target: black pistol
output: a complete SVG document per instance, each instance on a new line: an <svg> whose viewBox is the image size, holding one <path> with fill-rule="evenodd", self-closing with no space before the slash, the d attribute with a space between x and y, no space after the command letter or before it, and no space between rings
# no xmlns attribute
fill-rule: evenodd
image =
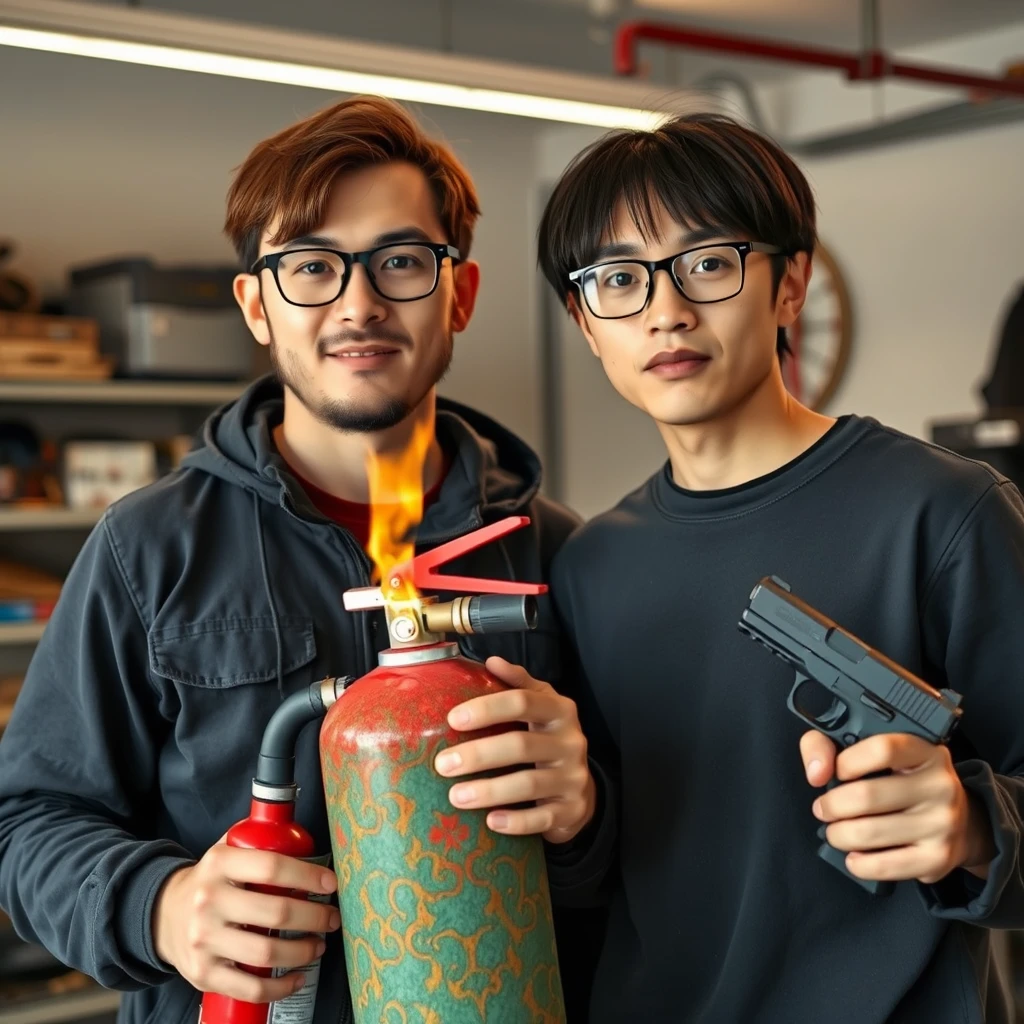
<svg viewBox="0 0 1024 1024"><path fill-rule="evenodd" d="M841 749L879 733L907 733L935 744L947 742L961 716L961 696L949 689L937 690L912 673L876 651L792 594L789 585L775 576L763 578L752 590L738 628L789 664L797 674L786 703L790 710L812 727L830 737ZM894 883L862 880L846 871L846 854L823 842L818 851L819 856L876 895L890 895ZM818 838L825 839L825 825L818 829Z"/></svg>

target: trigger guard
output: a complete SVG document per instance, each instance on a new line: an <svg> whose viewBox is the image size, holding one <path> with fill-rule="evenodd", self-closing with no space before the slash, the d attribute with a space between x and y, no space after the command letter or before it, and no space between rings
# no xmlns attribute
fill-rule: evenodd
<svg viewBox="0 0 1024 1024"><path fill-rule="evenodd" d="M796 701L797 694L802 686L809 683L824 689L807 675L797 672L795 676L795 681L787 697L787 706L791 712L816 731L830 738L841 747L845 745L842 740L844 732L841 726L834 729L826 728L819 719L812 717L800 709ZM847 711L849 710L847 705L838 697L833 697L833 703L838 703Z"/></svg>

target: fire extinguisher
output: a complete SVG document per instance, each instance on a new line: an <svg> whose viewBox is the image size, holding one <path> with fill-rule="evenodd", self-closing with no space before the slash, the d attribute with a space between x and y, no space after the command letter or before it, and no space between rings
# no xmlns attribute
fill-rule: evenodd
<svg viewBox="0 0 1024 1024"><path fill-rule="evenodd" d="M249 817L235 824L227 833L226 843L235 847L268 851L304 859L313 859L327 867L330 855L316 856L313 837L294 818L298 787L295 782L295 746L299 733L308 723L320 719L341 694L350 677L324 679L287 698L274 713L263 734L256 775L252 784L252 797ZM210 992L203 994L198 1024L311 1024L319 975L319 960L305 967L306 983L301 990L275 1003L253 1003ZM254 890L272 894L312 898L309 894L267 886L251 886ZM240 965L241 969L263 977L270 977L274 970Z"/></svg>
<svg viewBox="0 0 1024 1024"><path fill-rule="evenodd" d="M566 1024L542 841L539 836L505 836L488 830L484 811L454 811L447 796L450 784L432 766L441 749L487 733L459 734L449 727L446 716L459 703L506 688L482 666L460 655L458 644L445 641L445 633L473 634L527 630L536 627L536 598L547 586L438 574L438 567L530 523L528 517L509 517L416 557L390 572L392 590L407 583L418 590L475 591L441 604L433 596L390 602L380 587L349 589L343 599L348 611L384 610L392 646L380 653L378 667L360 679L328 678L286 699L264 733L250 816L227 833L229 843L305 857L313 853L310 835L295 822L294 744L303 726L327 713L320 735L320 753L355 1024L410 1019L415 1011L425 1023ZM289 1008L282 1021L311 1021L319 966L312 964L305 988L275 1004L254 1004L206 993L198 1024L275 1024L278 1008Z"/></svg>
<svg viewBox="0 0 1024 1024"><path fill-rule="evenodd" d="M464 657L444 635L514 631L536 627L536 598L547 586L438 574L438 567L528 524L528 517L510 517L416 557L389 572L389 592L411 591L415 598L389 601L381 587L346 591L344 606L353 611L384 608L391 647L379 654L379 667L352 683L329 711L321 730L320 750L355 1024L394 1020L469 1022L499 1021L503 1024L564 1024L565 1015L541 836L506 836L487 829L485 811L454 810L448 797L450 782L436 772L433 761L441 749L485 734L456 733L447 723L450 709L467 700L506 689L482 664ZM476 592L444 603L418 594L428 589Z"/></svg>

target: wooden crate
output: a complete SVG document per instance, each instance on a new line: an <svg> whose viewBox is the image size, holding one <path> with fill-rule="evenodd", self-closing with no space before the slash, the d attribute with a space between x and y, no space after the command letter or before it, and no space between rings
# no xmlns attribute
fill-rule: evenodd
<svg viewBox="0 0 1024 1024"><path fill-rule="evenodd" d="M11 338L21 340L37 340L60 341L82 340L93 343L94 350L98 350L99 329L97 321L92 319L19 313L0 313L0 338Z"/></svg>

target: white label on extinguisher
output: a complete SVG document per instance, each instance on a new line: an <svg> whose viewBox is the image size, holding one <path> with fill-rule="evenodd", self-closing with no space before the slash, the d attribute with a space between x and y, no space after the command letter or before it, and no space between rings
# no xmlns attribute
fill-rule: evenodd
<svg viewBox="0 0 1024 1024"><path fill-rule="evenodd" d="M320 972L321 961L319 958L299 970L305 975L305 983L302 989L282 1000L271 1004L271 1010L267 1024L312 1024ZM331 855L327 854L319 857L303 858L308 861L327 868L330 864ZM330 894L309 894L308 899L329 904L332 898ZM304 937L309 933L285 931L280 933L282 937L287 939ZM295 969L279 968L274 971L274 977L280 977Z"/></svg>

